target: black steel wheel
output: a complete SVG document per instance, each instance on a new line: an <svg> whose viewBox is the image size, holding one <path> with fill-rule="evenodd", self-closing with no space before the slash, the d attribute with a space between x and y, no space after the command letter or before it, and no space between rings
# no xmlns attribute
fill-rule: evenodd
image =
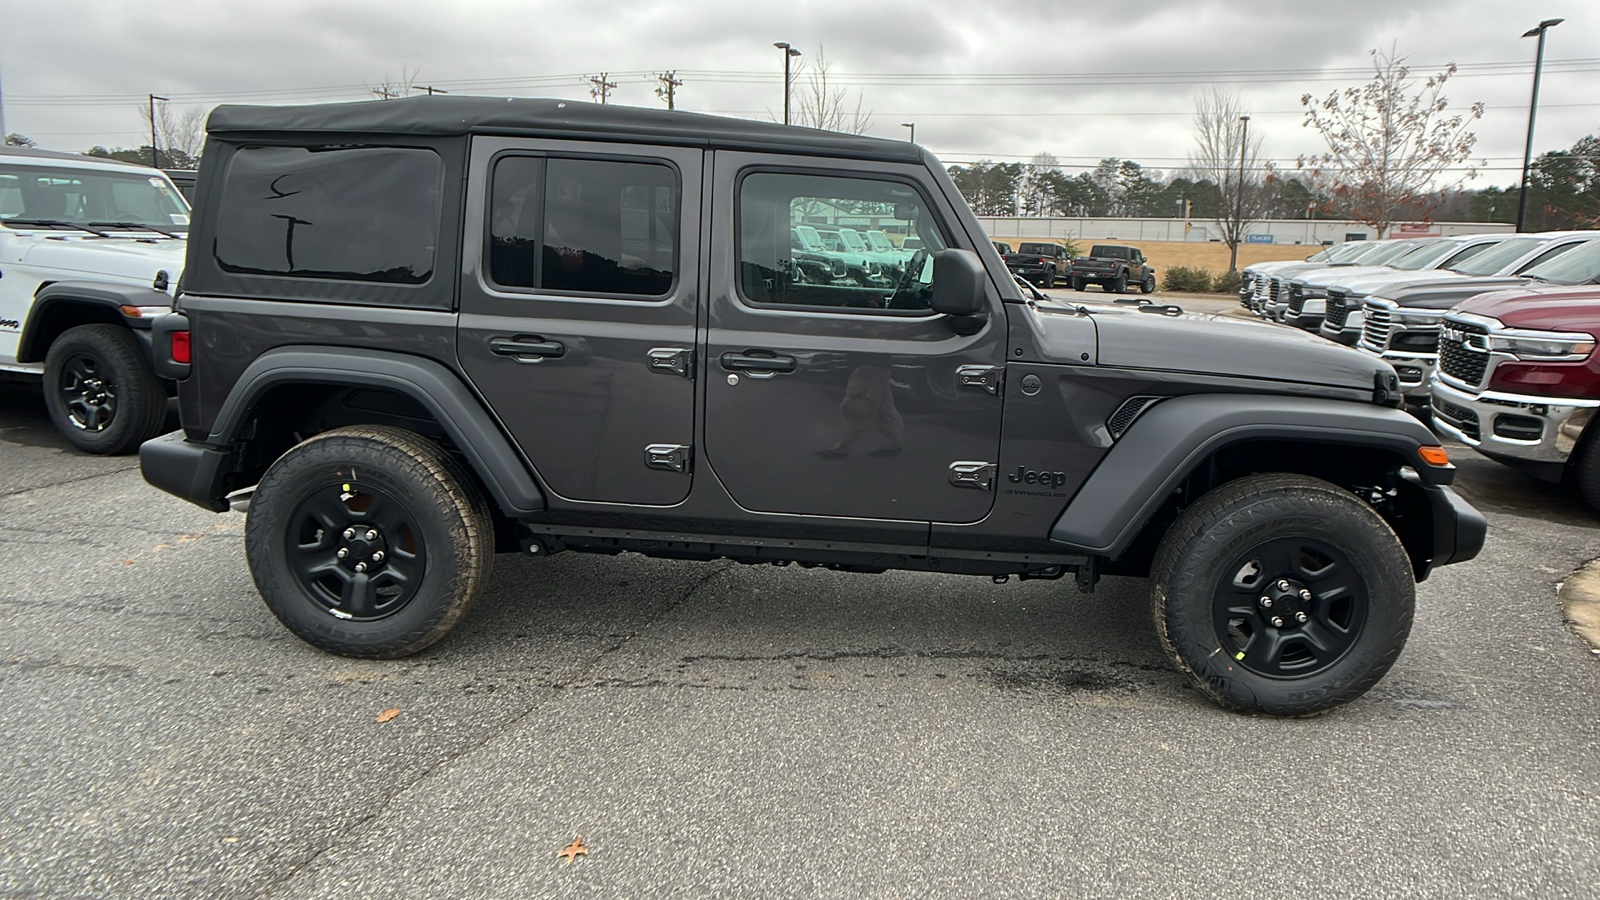
<svg viewBox="0 0 1600 900"><path fill-rule="evenodd" d="M493 521L487 504L470 475L439 446L414 433L391 427L353 426L320 434L290 449L269 468L252 496L246 530L249 567L266 604L285 626L306 642L342 656L393 658L417 652L442 638L465 614L488 576L493 550Z"/></svg>
<svg viewBox="0 0 1600 900"><path fill-rule="evenodd" d="M1102 283L1102 287L1105 292L1121 294L1125 292L1127 281L1126 273L1118 273L1112 280Z"/></svg>
<svg viewBox="0 0 1600 900"><path fill-rule="evenodd" d="M1238 479L1209 492L1184 511L1160 543L1151 571L1153 615L1160 642L1175 667L1189 675L1197 688L1223 706L1237 711L1285 716L1315 715L1357 698L1378 682L1394 663L1409 633L1414 607L1414 581L1409 557L1388 523L1354 494L1323 481L1299 475L1260 475Z"/></svg>
<svg viewBox="0 0 1600 900"><path fill-rule="evenodd" d="M78 449L95 454L120 454L134 451L140 443L159 434L166 419L167 393L129 329L112 324L90 324L67 329L51 344L45 359L44 394L47 410L57 429Z"/></svg>
<svg viewBox="0 0 1600 900"><path fill-rule="evenodd" d="M1042 286L1045 290L1054 288L1056 279L1054 269L1052 268L1045 271L1042 276Z"/></svg>
<svg viewBox="0 0 1600 900"><path fill-rule="evenodd" d="M1141 291L1145 294L1152 294L1156 289L1156 280L1153 274L1147 273L1141 283Z"/></svg>

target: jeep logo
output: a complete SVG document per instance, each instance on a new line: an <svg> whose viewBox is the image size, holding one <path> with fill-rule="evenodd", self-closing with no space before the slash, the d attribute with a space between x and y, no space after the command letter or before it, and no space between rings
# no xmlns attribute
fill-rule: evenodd
<svg viewBox="0 0 1600 900"><path fill-rule="evenodd" d="M1039 472L1027 470L1024 466L1019 466L1015 473L1008 475L1007 479L1012 483L1036 484L1055 488L1059 488L1065 484L1066 476L1064 472Z"/></svg>

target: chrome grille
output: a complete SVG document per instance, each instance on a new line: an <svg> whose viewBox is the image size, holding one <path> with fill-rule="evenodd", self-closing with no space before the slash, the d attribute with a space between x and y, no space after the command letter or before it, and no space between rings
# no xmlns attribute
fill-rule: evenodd
<svg viewBox="0 0 1600 900"><path fill-rule="evenodd" d="M1389 349L1389 342L1395 327L1390 308L1367 302L1365 306L1365 315L1361 341L1362 346L1381 353Z"/></svg>
<svg viewBox="0 0 1600 900"><path fill-rule="evenodd" d="M1488 366L1489 356L1488 351L1467 345L1466 338L1488 334L1487 329L1480 325L1452 320L1447 320L1442 328L1439 343L1439 368L1442 373L1462 383L1475 387L1480 386Z"/></svg>

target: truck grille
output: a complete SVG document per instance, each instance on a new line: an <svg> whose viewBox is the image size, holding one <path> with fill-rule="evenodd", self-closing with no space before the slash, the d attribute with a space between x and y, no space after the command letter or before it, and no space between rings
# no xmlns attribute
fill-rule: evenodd
<svg viewBox="0 0 1600 900"><path fill-rule="evenodd" d="M1306 298L1306 292L1302 285L1294 284L1290 284L1288 294L1288 308L1297 314L1302 312Z"/></svg>
<svg viewBox="0 0 1600 900"><path fill-rule="evenodd" d="M1432 404L1433 414L1440 419L1456 428L1471 440L1479 440L1481 435L1479 417L1475 411L1435 397Z"/></svg>
<svg viewBox="0 0 1600 900"><path fill-rule="evenodd" d="M1348 305L1349 299L1347 292L1336 290L1330 290L1327 298L1325 318L1325 324L1331 329L1342 329L1348 319L1352 307Z"/></svg>
<svg viewBox="0 0 1600 900"><path fill-rule="evenodd" d="M1365 316L1361 342L1362 346L1380 352L1388 350L1390 339L1395 327L1390 310L1385 307L1369 303L1365 307Z"/></svg>
<svg viewBox="0 0 1600 900"><path fill-rule="evenodd" d="M1275 277L1269 279L1268 290L1268 301L1274 305L1278 302L1283 287L1283 283L1281 279Z"/></svg>
<svg viewBox="0 0 1600 900"><path fill-rule="evenodd" d="M1467 346L1461 339L1460 335L1487 335L1487 329L1480 325L1455 321L1447 321L1441 333L1439 344L1439 368L1442 373L1463 383L1475 387L1480 386L1488 366L1489 356L1486 351Z"/></svg>

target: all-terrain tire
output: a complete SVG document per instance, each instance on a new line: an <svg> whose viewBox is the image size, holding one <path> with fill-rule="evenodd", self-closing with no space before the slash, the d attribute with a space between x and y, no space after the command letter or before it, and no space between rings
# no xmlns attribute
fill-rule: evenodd
<svg viewBox="0 0 1600 900"><path fill-rule="evenodd" d="M167 393L133 334L126 327L110 324L87 324L66 330L52 343L46 354L43 388L46 407L53 424L77 449L96 454L114 455L132 452L143 442L161 433L167 415Z"/></svg>
<svg viewBox="0 0 1600 900"><path fill-rule="evenodd" d="M1582 497L1596 512L1600 514L1600 433L1590 434L1586 433L1582 437L1578 457L1575 461L1573 476ZM1593 430L1595 420L1591 419L1590 424L1585 426L1585 433Z"/></svg>
<svg viewBox="0 0 1600 900"><path fill-rule="evenodd" d="M1196 687L1223 707L1241 712L1282 716L1315 716L1360 696L1384 677L1405 644L1413 618L1415 590L1410 560L1395 533L1377 512L1354 495L1327 482L1299 475L1272 474L1243 477L1212 490L1182 513L1159 544L1151 570L1152 614L1159 641L1174 666L1191 677Z"/></svg>
<svg viewBox="0 0 1600 900"><path fill-rule="evenodd" d="M1146 274L1141 283L1141 291L1145 294L1152 294L1156 289L1156 280L1153 274Z"/></svg>
<svg viewBox="0 0 1600 900"><path fill-rule="evenodd" d="M1102 283L1103 291L1120 294L1125 293L1127 284L1127 278L1126 273L1119 272L1111 281Z"/></svg>
<svg viewBox="0 0 1600 900"><path fill-rule="evenodd" d="M1072 287L1074 291L1082 292L1086 290L1087 282L1082 278L1075 277L1072 282Z"/></svg>
<svg viewBox="0 0 1600 900"><path fill-rule="evenodd" d="M1041 277L1042 285L1043 289L1052 289L1055 285L1055 273L1053 269L1047 269Z"/></svg>
<svg viewBox="0 0 1600 900"><path fill-rule="evenodd" d="M265 473L251 498L246 529L246 550L251 573L267 606L288 629L310 644L339 655L368 658L396 658L415 653L443 638L465 614L489 577L494 549L493 520L487 503L472 477L442 448L415 433L394 427L361 425L340 428L314 436L285 452Z"/></svg>

